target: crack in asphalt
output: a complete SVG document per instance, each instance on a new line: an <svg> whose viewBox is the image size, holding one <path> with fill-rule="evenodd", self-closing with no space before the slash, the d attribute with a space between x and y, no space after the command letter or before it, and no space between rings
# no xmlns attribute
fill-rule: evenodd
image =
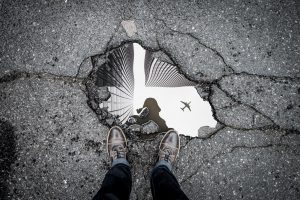
<svg viewBox="0 0 300 200"><path fill-rule="evenodd" d="M43 72L39 73L27 72L15 71L8 74L6 74L0 78L0 84L2 83L6 83L11 82L18 79L25 78L46 78L56 80L62 80L68 82L73 82L71 83L77 82L81 82L85 79L71 76L58 75L50 73L46 72L48 73Z"/></svg>
<svg viewBox="0 0 300 200"><path fill-rule="evenodd" d="M223 63L228 69L224 69L225 72L231 72L229 73L235 72L233 68L225 61L225 59L220 52L219 52L215 49L209 46L202 41L192 33L187 33L172 29L172 28L167 25L165 21L159 18L155 17L154 17L156 20L162 22L166 28L167 28L171 31L182 35L186 35L196 40L199 44L208 49L214 52L214 54L218 56L222 61Z"/></svg>
<svg viewBox="0 0 300 200"><path fill-rule="evenodd" d="M234 98L233 95L232 95L226 91L222 88L221 84L218 83L217 86L223 93L224 91L224 94L235 102L242 105L246 106L258 113L270 121L274 124L274 127L279 128L279 125L276 124L273 119L270 118L270 117L263 113L261 111L254 107L250 105L240 101Z"/></svg>
<svg viewBox="0 0 300 200"><path fill-rule="evenodd" d="M208 97L208 101L212 109L213 116L215 120L223 126L239 130L247 131L248 130L265 130L272 129L277 130L281 128L272 121L274 120L271 120L269 121L273 123L273 125L267 125L262 127L248 128L239 127L226 124L218 118L216 111L219 110L229 108L240 105L243 105L250 109L251 109L260 114L267 119L269 119L268 115L267 117L262 114L254 108L254 109L250 106L243 103L239 101L234 98L229 94L225 91L221 89L219 84L217 83L215 83L210 85L210 91ZM235 104L227 106L225 106L221 108L215 108L215 106L212 102L212 94L213 96L212 88L213 84L215 86L223 92L226 96L227 97L235 103Z"/></svg>
<svg viewBox="0 0 300 200"><path fill-rule="evenodd" d="M250 74L252 73L241 71L243 72L236 72L233 68L233 67L229 65L226 61L225 57L222 54L222 53L213 48L206 44L199 38L192 33L190 32L183 32L176 30L175 30L168 26L166 22L162 19L155 17L155 15L154 14L154 19L157 21L162 22L163 25L172 32L174 32L182 35L186 35L198 41L198 43L206 48L211 50L219 57L220 57L225 66L228 67L231 72L230 74L225 74L216 80L218 83L218 80L224 78L222 77L233 75L231 74L240 75L244 75L255 76L263 78L272 79L270 80L278 79L282 79L282 80L286 79L296 81L300 81L300 77L279 76L266 75L256 74Z"/></svg>
<svg viewBox="0 0 300 200"><path fill-rule="evenodd" d="M198 166L197 170L194 171L189 175L185 178L180 181L180 184L184 184L189 181L189 180L195 176L201 171L202 167L206 166L208 163L212 163L213 160L222 156L232 153L237 150L242 149L261 149L277 147L281 147L290 148L291 146L286 144L282 144L280 143L274 144L270 143L270 144L256 146L238 145L233 146L225 149L225 150L220 152L216 154L208 160L204 161L204 163L199 166ZM300 147L300 145L294 145L292 146L296 146ZM188 184L193 184L189 182Z"/></svg>
<svg viewBox="0 0 300 200"><path fill-rule="evenodd" d="M190 33L186 33L176 30L175 30L168 26L164 20L156 17L154 16L155 20L160 22L168 29L172 32L178 33L179 34L186 35L198 41L198 43L206 48L211 50L221 59L224 64L229 70L228 70L224 72L229 72L229 74L225 74L223 75L219 78L209 83L207 83L211 85L214 84L218 85L219 89L223 91L226 95L228 97L233 100L233 102L240 104L238 105L243 105L250 109L251 109L259 114L268 120L273 124L261 127L247 129L247 130L260 129L268 129L270 128L279 129L280 127L271 117L266 114L263 113L255 107L240 101L236 99L222 88L222 87L219 83L224 77L229 76L235 75L240 76L246 75L251 76L268 79L276 82L285 80L300 81L300 78L294 77L288 77L268 76L264 75L252 74L245 72L235 72L235 71L230 65L226 63L226 59L222 56L222 54L215 49L209 46L203 42L197 37L194 34ZM181 68L176 61L176 59L172 57L172 55L164 49L160 43L158 38L158 34L156 34L156 40L161 52L162 50L179 69L179 72L185 76L188 80L196 82L198 81L192 80L188 77L185 74ZM210 97L208 100L212 108L213 116L217 122L218 121L221 124L229 127L232 127L230 126L220 121L216 114L216 109L211 102L211 101ZM234 128L240 129L240 127L236 127L232 126ZM229 106L232 107L234 106Z"/></svg>
<svg viewBox="0 0 300 200"><path fill-rule="evenodd" d="M253 74L246 72L236 72L230 75L224 75L221 79L227 76L235 75L244 76L258 77L259 78L271 80L275 82L278 82L287 80L294 81L300 81L300 77L296 77L280 76L263 75L259 74Z"/></svg>

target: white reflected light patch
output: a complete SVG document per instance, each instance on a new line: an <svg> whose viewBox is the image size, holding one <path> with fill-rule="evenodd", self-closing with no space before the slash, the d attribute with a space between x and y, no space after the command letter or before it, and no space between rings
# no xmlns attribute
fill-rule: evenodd
<svg viewBox="0 0 300 200"><path fill-rule="evenodd" d="M156 99L161 110L159 114L161 118L165 120L168 127L177 130L179 134L182 134L192 136L198 136L198 129L203 126L216 127L216 122L213 117L210 105L201 98L194 87L176 87L172 88L168 87L145 87L145 77L144 66L145 50L138 44L134 43L134 61L133 70L135 83L134 86L134 91L133 114L137 114L136 109L143 107L144 102L147 98L151 97ZM182 111L184 104L180 101L190 102L191 111L186 108Z"/></svg>

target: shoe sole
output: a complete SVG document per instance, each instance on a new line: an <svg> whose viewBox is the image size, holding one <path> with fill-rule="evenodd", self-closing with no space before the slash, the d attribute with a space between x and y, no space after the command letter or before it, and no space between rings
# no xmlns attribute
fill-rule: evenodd
<svg viewBox="0 0 300 200"><path fill-rule="evenodd" d="M115 126L111 127L108 133L106 139L107 137L106 142L106 148L108 157L109 157L108 142L108 138L110 133L113 128L115 128L119 129L125 139L126 150L127 148L127 139L122 129L118 126Z"/></svg>
<svg viewBox="0 0 300 200"><path fill-rule="evenodd" d="M177 136L178 134L179 142L178 152L177 155L175 156L175 160L174 163L176 161L179 154L180 148L181 148L180 137L177 131L172 129L170 130L168 130L163 137L160 142L159 147L159 151L162 143L162 142L166 136L167 136L169 132L176 132Z"/></svg>

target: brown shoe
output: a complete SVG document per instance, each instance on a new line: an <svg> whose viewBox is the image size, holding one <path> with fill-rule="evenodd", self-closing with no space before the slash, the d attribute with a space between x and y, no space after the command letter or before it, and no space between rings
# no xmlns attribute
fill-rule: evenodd
<svg viewBox="0 0 300 200"><path fill-rule="evenodd" d="M175 130L169 130L164 136L161 141L159 147L159 151L158 155L159 157L159 161L164 160L168 162L172 165L175 161L178 155L180 147L180 138L178 134Z"/></svg>
<svg viewBox="0 0 300 200"><path fill-rule="evenodd" d="M111 162L116 159L119 158L125 158L126 160L127 146L127 142L126 137L124 133L120 127L116 126L113 126L109 131L107 137L107 150L109 157L111 160Z"/></svg>

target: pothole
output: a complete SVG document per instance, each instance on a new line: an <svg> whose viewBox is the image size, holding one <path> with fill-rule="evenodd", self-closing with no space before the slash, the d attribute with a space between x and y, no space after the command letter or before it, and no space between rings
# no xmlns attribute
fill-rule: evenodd
<svg viewBox="0 0 300 200"><path fill-rule="evenodd" d="M208 102L203 100L199 95L195 87L198 84L189 80L178 71L177 67L175 67L165 54L157 52L151 52L142 48L138 43L128 43L109 52L106 57L96 56L92 60L93 65L98 65L97 71L93 72L96 79L96 86L101 88L107 87L110 95L106 97L105 101L96 101L100 106L100 111L116 117L124 128L128 129L132 132L137 132L145 134L150 134L158 132L164 132L172 128L176 130L181 134L192 136L198 136L199 127L206 129L214 129L208 127L215 127L217 123L213 117L211 107ZM94 104L89 106L96 107Z"/></svg>

